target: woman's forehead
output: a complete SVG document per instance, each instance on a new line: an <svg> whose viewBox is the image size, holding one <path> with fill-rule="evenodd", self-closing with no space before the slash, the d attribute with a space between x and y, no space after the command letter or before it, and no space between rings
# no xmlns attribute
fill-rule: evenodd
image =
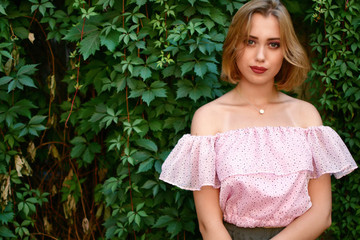
<svg viewBox="0 0 360 240"><path fill-rule="evenodd" d="M255 13L251 18L249 28L249 32L247 33L251 36L259 38L280 38L280 28L278 19L274 16L270 14L270 15L265 16L259 13Z"/></svg>

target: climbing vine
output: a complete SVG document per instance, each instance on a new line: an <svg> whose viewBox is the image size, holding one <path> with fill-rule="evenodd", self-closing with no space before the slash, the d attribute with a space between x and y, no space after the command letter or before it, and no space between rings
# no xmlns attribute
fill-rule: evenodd
<svg viewBox="0 0 360 240"><path fill-rule="evenodd" d="M360 5L358 1L349 0L345 1L315 0L313 6L314 12L308 17L312 19L312 25L316 27L310 38L313 56L312 63L313 70L309 74L309 82L311 81L313 96L317 96L318 102L318 106L321 111L324 122L337 130L350 148L354 158L358 160L360 157L360 116L359 112L360 86L360 72L359 68L360 62L360 36L359 32L360 26ZM333 183L333 223L329 232L337 239L356 239L359 237L360 229L359 223L360 219L360 201L358 197L360 190L360 174L356 172Z"/></svg>
<svg viewBox="0 0 360 240"><path fill-rule="evenodd" d="M231 86L219 81L222 46L232 14L247 0L118 0L33 0L21 1L0 0L0 183L1 191L0 206L0 239L200 239L192 194L158 180L162 163L179 138L188 131L193 113L201 105L225 93ZM359 93L359 4L354 1L315 0L298 2L284 1L295 18L312 25L312 30L306 29L294 21L304 42L310 37L309 54L313 55L312 60L313 68L304 94L318 106L325 122L338 130L354 154L355 159L359 159L358 107ZM359 175L355 173L334 184L334 202L333 225L327 234L341 238L359 236ZM297 9L309 10L306 21L303 12Z"/></svg>

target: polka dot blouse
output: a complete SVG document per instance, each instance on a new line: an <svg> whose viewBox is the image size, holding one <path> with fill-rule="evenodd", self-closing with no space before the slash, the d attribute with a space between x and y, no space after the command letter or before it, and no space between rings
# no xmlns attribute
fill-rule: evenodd
<svg viewBox="0 0 360 240"><path fill-rule="evenodd" d="M202 186L212 186L220 189L220 205L225 221L241 227L279 227L286 226L312 206L308 192L308 185L309 179L317 178L326 173L330 173L339 178L353 171L357 166L346 146L337 133L329 127L322 126L305 128L295 127L255 127L228 131L209 136L195 136L187 134L181 138L162 166L161 180L184 189L195 191L200 190Z"/></svg>

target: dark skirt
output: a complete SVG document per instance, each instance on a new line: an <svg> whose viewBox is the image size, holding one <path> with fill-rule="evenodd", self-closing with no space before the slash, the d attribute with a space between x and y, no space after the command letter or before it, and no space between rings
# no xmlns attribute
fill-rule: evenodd
<svg viewBox="0 0 360 240"><path fill-rule="evenodd" d="M281 228L242 228L226 222L224 222L224 224L229 233L233 240L268 240L276 235L284 229L283 227Z"/></svg>

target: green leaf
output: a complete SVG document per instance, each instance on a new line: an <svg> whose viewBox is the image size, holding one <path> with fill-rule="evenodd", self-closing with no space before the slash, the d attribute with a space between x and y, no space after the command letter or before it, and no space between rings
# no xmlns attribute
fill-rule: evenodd
<svg viewBox="0 0 360 240"><path fill-rule="evenodd" d="M135 98L141 96L142 96L143 92L144 94L144 89L135 89L137 90L132 90L129 96L129 98Z"/></svg>
<svg viewBox="0 0 360 240"><path fill-rule="evenodd" d="M138 214L139 216L143 217L147 217L148 216L145 211L141 210L143 211L139 211Z"/></svg>
<svg viewBox="0 0 360 240"><path fill-rule="evenodd" d="M142 67L140 71L140 75L143 79L144 80L145 80L151 77L152 73L150 69L147 67Z"/></svg>
<svg viewBox="0 0 360 240"><path fill-rule="evenodd" d="M70 143L76 145L77 144L86 143L86 139L80 136L78 136L76 137L70 141Z"/></svg>
<svg viewBox="0 0 360 240"><path fill-rule="evenodd" d="M81 157L86 149L86 145L82 144L78 144L74 146L71 151L70 155L72 158L76 158Z"/></svg>
<svg viewBox="0 0 360 240"><path fill-rule="evenodd" d="M142 188L146 189L150 189L154 187L156 184L157 186L157 182L153 180L147 180L142 187Z"/></svg>
<svg viewBox="0 0 360 240"><path fill-rule="evenodd" d="M10 59L12 59L12 57L10 53L10 52L2 50L1 52L0 50L0 55L2 55Z"/></svg>
<svg viewBox="0 0 360 240"><path fill-rule="evenodd" d="M80 52L83 56L85 61L90 55L93 55L98 49L99 51L100 43L100 32L96 31L97 32L94 32L85 37L80 43Z"/></svg>
<svg viewBox="0 0 360 240"><path fill-rule="evenodd" d="M162 73L164 77L164 78L169 77L175 75L176 66L175 65L171 65L163 69Z"/></svg>
<svg viewBox="0 0 360 240"><path fill-rule="evenodd" d="M0 13L4 15L7 15L5 11L5 9L1 4L0 7Z"/></svg>
<svg viewBox="0 0 360 240"><path fill-rule="evenodd" d="M18 81L23 85L30 87L37 88L34 83L34 82L30 77L26 75L21 75L23 76L19 76Z"/></svg>
<svg viewBox="0 0 360 240"><path fill-rule="evenodd" d="M192 99L196 102L199 98L203 96L204 97L211 97L211 89L209 85L207 85L207 83L203 81L199 81L189 93L189 97Z"/></svg>
<svg viewBox="0 0 360 240"><path fill-rule="evenodd" d="M100 42L102 46L106 46L107 48L110 52L114 52L115 48L117 47L119 43L118 44L119 33L112 31L107 36L101 35L100 38Z"/></svg>
<svg viewBox="0 0 360 240"><path fill-rule="evenodd" d="M210 15L211 11L211 7L203 7L197 6L196 8L200 14L201 13L203 15L211 16Z"/></svg>
<svg viewBox="0 0 360 240"><path fill-rule="evenodd" d="M14 29L13 27L14 33L14 34L20 38L21 39L27 39L29 34L29 33L28 29L27 29L23 27L15 27Z"/></svg>
<svg viewBox="0 0 360 240"><path fill-rule="evenodd" d="M136 212L140 211L144 206L145 204L145 202L141 202L143 203L137 204L136 208Z"/></svg>
<svg viewBox="0 0 360 240"><path fill-rule="evenodd" d="M182 76L186 75L185 74L193 69L195 65L195 62L191 61L192 62L187 62L183 64L182 64L180 68L181 68Z"/></svg>
<svg viewBox="0 0 360 240"><path fill-rule="evenodd" d="M101 113L95 112L91 117L89 120L89 122L95 122L99 121L105 117L106 115L105 113Z"/></svg>
<svg viewBox="0 0 360 240"><path fill-rule="evenodd" d="M139 226L140 226L141 218L138 214L135 214L135 217L134 222Z"/></svg>
<svg viewBox="0 0 360 240"><path fill-rule="evenodd" d="M207 71L208 70L206 62L199 62L195 64L194 70L196 74L197 75L202 78L203 78L203 77Z"/></svg>
<svg viewBox="0 0 360 240"><path fill-rule="evenodd" d="M227 20L225 15L221 12L219 8L211 8L211 12L210 16L214 21L215 22L220 25L225 26L226 20Z"/></svg>
<svg viewBox="0 0 360 240"><path fill-rule="evenodd" d="M17 85L17 81L15 80L13 81L11 81L8 86L8 93L15 89ZM22 89L22 85L21 84L20 89Z"/></svg>
<svg viewBox="0 0 360 240"><path fill-rule="evenodd" d="M149 126L152 131L158 131L162 130L162 125L161 121L158 121L157 120L149 122Z"/></svg>
<svg viewBox="0 0 360 240"><path fill-rule="evenodd" d="M188 0L188 2L192 5L190 6L194 6L194 4L196 0Z"/></svg>
<svg viewBox="0 0 360 240"><path fill-rule="evenodd" d="M29 207L27 203L24 203L23 206L22 210L26 216L28 216L30 211Z"/></svg>
<svg viewBox="0 0 360 240"><path fill-rule="evenodd" d="M0 85L3 85L9 83L12 79L13 81L13 78L9 76L3 76L5 77L1 77L0 80Z"/></svg>
<svg viewBox="0 0 360 240"><path fill-rule="evenodd" d="M174 218L168 215L164 215L166 216L161 216L153 226L155 228L161 228L166 226L170 223L174 221Z"/></svg>
<svg viewBox="0 0 360 240"><path fill-rule="evenodd" d="M178 88L176 94L177 92L177 99L180 98L188 96L189 92L193 89L193 85L192 82L186 79L184 79L179 81L178 82L177 84Z"/></svg>
<svg viewBox="0 0 360 240"><path fill-rule="evenodd" d="M155 99L155 95L151 90L147 90L143 92L142 95L142 100L147 103L148 107L149 106L151 102Z"/></svg>
<svg viewBox="0 0 360 240"><path fill-rule="evenodd" d="M147 160L141 163L139 166L137 173L146 172L153 168L154 163L154 159L150 159L148 160ZM141 187L145 188L147 187L146 183ZM148 181L150 181L149 179Z"/></svg>
<svg viewBox="0 0 360 240"><path fill-rule="evenodd" d="M36 204L38 203L38 200L36 198L32 197L27 199L26 200L26 201L31 203Z"/></svg>
<svg viewBox="0 0 360 240"><path fill-rule="evenodd" d="M167 228L167 230L170 234L171 232L171 238L172 238L180 233L182 229L182 225L181 223L177 221L174 221L170 223L169 224Z"/></svg>
<svg viewBox="0 0 360 240"><path fill-rule="evenodd" d="M212 19L206 18L205 17L204 22L205 26L209 29L207 30L211 30L215 25L214 21L210 20Z"/></svg>
<svg viewBox="0 0 360 240"><path fill-rule="evenodd" d="M156 89L152 89L153 94L157 97L167 97L166 90L167 89L162 88L158 88Z"/></svg>
<svg viewBox="0 0 360 240"><path fill-rule="evenodd" d="M31 64L29 65L25 65L20 68L17 73L17 76L24 75L24 74L28 75L32 75L33 74L37 71L36 66L39 64Z"/></svg>
<svg viewBox="0 0 360 240"><path fill-rule="evenodd" d="M74 26L69 30L67 32L63 38L63 40L67 40L72 42L77 41L78 41L81 39L82 31L82 23L83 25L82 21L81 24L78 24ZM85 36L98 31L98 27L97 27L94 25L88 24L86 24L84 25L83 36Z"/></svg>
<svg viewBox="0 0 360 240"><path fill-rule="evenodd" d="M137 145L139 145L139 146L151 151L156 152L158 151L158 147L157 146L152 140L146 139L140 139L136 140Z"/></svg>
<svg viewBox="0 0 360 240"><path fill-rule="evenodd" d="M86 148L82 156L82 159L84 163L89 164L92 162L94 158L94 154L90 151L90 148Z"/></svg>
<svg viewBox="0 0 360 240"><path fill-rule="evenodd" d="M12 209L12 204L8 204L5 208L4 210L0 210L0 220L3 225L7 224L13 220L15 215L15 214Z"/></svg>
<svg viewBox="0 0 360 240"><path fill-rule="evenodd" d="M207 62L206 64L209 72L216 74L218 74L217 65L215 63Z"/></svg>
<svg viewBox="0 0 360 240"><path fill-rule="evenodd" d="M32 117L29 122L29 124L34 125L39 124L44 121L47 117L48 116L43 116L37 115L33 117Z"/></svg>
<svg viewBox="0 0 360 240"><path fill-rule="evenodd" d="M346 63L342 63L340 67L341 73L344 74L345 74L347 70L347 66Z"/></svg>
<svg viewBox="0 0 360 240"><path fill-rule="evenodd" d="M16 238L16 237L11 230L10 230L5 226L0 226L0 236L6 238Z"/></svg>
<svg viewBox="0 0 360 240"><path fill-rule="evenodd" d="M136 3L138 7L140 7L146 4L147 0L136 0Z"/></svg>
<svg viewBox="0 0 360 240"><path fill-rule="evenodd" d="M159 81L156 81L152 83L151 82L150 88L151 86L151 89L161 88L167 85L165 84L167 83L157 80Z"/></svg>
<svg viewBox="0 0 360 240"><path fill-rule="evenodd" d="M345 93L345 97L348 97L355 94L356 92L360 92L360 89L356 87L352 87L348 89Z"/></svg>

